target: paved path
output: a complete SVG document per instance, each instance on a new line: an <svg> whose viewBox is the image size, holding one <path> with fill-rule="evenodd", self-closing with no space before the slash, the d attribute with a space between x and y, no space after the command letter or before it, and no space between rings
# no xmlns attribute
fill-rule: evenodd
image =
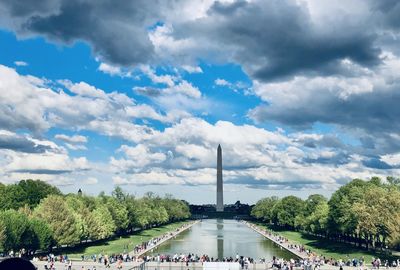
<svg viewBox="0 0 400 270"><path fill-rule="evenodd" d="M305 252L301 252L296 249L292 249L287 246L291 245L295 245L295 244L288 241L286 241L282 243L279 241L271 234L267 231L263 229L262 229L255 225L251 223L245 221L241 221L245 224L250 228L267 238L281 247L285 249L293 254L298 257L304 259L308 258L308 254Z"/></svg>
<svg viewBox="0 0 400 270"><path fill-rule="evenodd" d="M203 270L203 266L202 262L190 263L187 267L185 262L166 262L162 263L156 262L147 262L144 266L143 270ZM103 264L83 261L78 262L73 262L72 270L83 270L81 269L89 270L87 269L94 270L92 269L101 270L110 270L117 269L117 264L115 263L110 265L110 268L105 268ZM272 266L270 262L265 263L260 263L250 264L243 270L265 270L272 269ZM122 270L131 270L142 263L136 262L127 262L122 264ZM320 270L340 270L337 266L324 265L320 267ZM37 268L39 270L44 270L45 262L32 262ZM56 270L62 270L67 269L64 263L55 262ZM343 269L346 270L359 270L359 268L344 266ZM389 270L400 270L400 268L390 267ZM304 268L300 267L296 267L293 269L299 270ZM363 269L373 269L369 266ZM382 270L387 268L381 267ZM315 269L313 267L309 269Z"/></svg>
<svg viewBox="0 0 400 270"><path fill-rule="evenodd" d="M189 263L187 267L185 262L166 262L162 263L158 262L146 262L144 269L147 270L203 270L203 264L200 262L193 263ZM250 264L246 267L242 270L258 270L277 269L272 267L271 261L266 263L258 263ZM320 266L320 270L339 270L338 266L324 265ZM359 267L345 266L344 265L343 270L359 270ZM390 267L389 270L400 270L400 266L399 268ZM363 268L363 270L370 269L373 267L369 266ZM299 270L305 268L299 267L294 267L294 269ZM314 270L314 266L312 266L309 270ZM387 268L381 267L382 270ZM218 270L217 268L214 270Z"/></svg>
<svg viewBox="0 0 400 270"><path fill-rule="evenodd" d="M106 268L103 264L97 262L79 261L73 261L72 264L72 270L83 270L81 269L89 270L87 269L94 270L92 269L101 270L108 270L117 269L117 265L116 263L110 264L110 268ZM140 264L139 262L127 262L122 264L122 266L121 270L128 270L132 269ZM54 267L55 265L55 270L64 270L68 269L68 268L65 263L55 262ZM39 270L44 270L45 268L46 262L40 261L38 262L32 262L37 268ZM49 266L50 268L50 264L46 264Z"/></svg>
<svg viewBox="0 0 400 270"><path fill-rule="evenodd" d="M177 231L170 232L168 236L164 238L160 241L158 242L154 245L146 249L136 253L133 251L128 254L131 256L139 257L141 256L147 252L150 251L158 246L174 237L190 228L194 225L199 222L199 220L195 220L197 221L191 222Z"/></svg>

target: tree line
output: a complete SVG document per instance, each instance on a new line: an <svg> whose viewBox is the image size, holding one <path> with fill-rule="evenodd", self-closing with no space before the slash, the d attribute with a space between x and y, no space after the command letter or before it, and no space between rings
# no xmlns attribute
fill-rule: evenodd
<svg viewBox="0 0 400 270"><path fill-rule="evenodd" d="M162 197L150 192L141 198L137 198L123 191L120 187L115 187L110 197L103 192L96 196L90 196L79 194L63 194L57 188L39 180L23 180L18 183L8 185L0 184L0 250L7 252L12 250L18 251L23 249L27 252L42 251L48 251L55 247L76 245L83 242L101 240L112 236L130 233L136 230L160 225L175 221L186 219L190 217L190 213L188 204L169 195Z"/></svg>
<svg viewBox="0 0 400 270"><path fill-rule="evenodd" d="M400 249L400 179L391 177L384 181L377 177L373 177L367 181L355 179L334 192L329 200L323 196L318 194L310 195L305 201L295 196L288 196L281 199L277 197L270 197L259 200L253 208L251 214L256 218L271 224L293 230L297 230L338 241L349 243L362 248L382 249L388 247Z"/></svg>

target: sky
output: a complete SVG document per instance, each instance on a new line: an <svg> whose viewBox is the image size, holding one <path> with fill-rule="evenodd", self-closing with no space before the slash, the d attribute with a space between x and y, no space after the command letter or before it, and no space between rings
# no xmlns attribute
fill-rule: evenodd
<svg viewBox="0 0 400 270"><path fill-rule="evenodd" d="M103 0L96 1L82 0L2 0L0 8L0 182L7 184L24 179L40 179L58 187L64 192L76 192L80 187L85 194L95 195L102 191L110 193L116 185L139 197L149 190L161 195L168 193L192 203L216 203L216 148L221 143L223 154L225 203L241 202L254 203L262 197L295 195L304 198L311 194L320 193L329 197L337 188L355 178L398 176L400 165L400 1L361 0L331 1L325 0L229 0L164 1L150 0L125 1Z"/></svg>

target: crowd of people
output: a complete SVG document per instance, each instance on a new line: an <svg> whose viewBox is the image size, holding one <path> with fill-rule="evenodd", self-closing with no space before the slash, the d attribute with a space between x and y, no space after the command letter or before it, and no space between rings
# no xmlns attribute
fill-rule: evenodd
<svg viewBox="0 0 400 270"><path fill-rule="evenodd" d="M215 258L204 254L200 256L196 254L191 253L187 254L179 254L169 255L163 254L143 256L143 260L146 262L157 262L161 263L168 262L172 262L176 263L180 262L184 262L188 265L189 263L193 263L216 262L239 262L241 261L250 263L254 263L254 259L252 258L236 255L236 257L225 257L221 259Z"/></svg>
<svg viewBox="0 0 400 270"><path fill-rule="evenodd" d="M129 249L127 245L123 253L107 255L101 253L97 255L95 254L88 256L82 255L82 261L88 261L104 265L106 268L110 268L112 264L114 268L121 269L123 263L132 262L183 263L187 266L191 266L195 263L216 262L235 262L240 264L242 269L248 269L250 265L259 264L263 264L266 268L271 268L289 270L300 268L306 270L314 270L319 269L324 266L332 266L339 269L345 266L360 270L366 269L366 263L373 269L391 268L400 269L400 260L390 261L386 260L382 261L378 258L374 258L371 262L366 262L364 257L356 258L351 258L348 256L343 260L337 260L318 255L307 249L302 245L292 243L286 238L271 231L262 229L252 224L247 224L251 227L278 243L284 248L295 251L294 254L301 254L300 259L287 259L274 257L269 259L262 258L256 259L250 257L240 256L237 254L233 257L216 258L205 254L199 255L191 253L187 254L178 254L170 255L166 254L148 255L144 252L151 250L163 241L173 237L191 224L186 224L171 232L169 232L159 237L153 238L133 247L133 251L129 253ZM54 269L54 263L57 262L65 263L65 269L71 269L72 262L67 255L59 255L49 254L44 257L34 257L32 261L46 261L45 269Z"/></svg>
<svg viewBox="0 0 400 270"><path fill-rule="evenodd" d="M272 240L282 245L283 247L283 245L287 246L288 249L294 251L294 253L300 255L300 257L309 257L314 255L316 255L311 252L311 250L305 248L304 245L301 245L290 243L288 239L272 231L263 229L257 226L247 222L244 222L246 225Z"/></svg>
<svg viewBox="0 0 400 270"><path fill-rule="evenodd" d="M352 258L352 259L348 256L343 260L337 260L333 258L328 258L324 256L319 256L314 252L309 249L307 249L302 245L290 243L288 239L272 231L268 230L262 229L257 226L247 222L243 222L247 225L265 236L278 243L283 247L287 247L288 250L292 250L294 254L298 254L303 259L297 260L288 260L273 258L271 265L280 266L276 268L283 269L291 269L291 266L296 265L294 266L302 267L302 269L319 269L321 265L326 265L335 266L341 268L345 266L351 266L355 268L361 269L365 269L367 263L363 257L359 258ZM385 260L383 263L379 258L375 258L369 264L375 269L379 269L383 267L387 268L392 267L400 269L400 260L395 260L391 261Z"/></svg>
<svg viewBox="0 0 400 270"><path fill-rule="evenodd" d="M160 242L168 239L176 235L181 231L187 228L193 224L194 223L188 223L190 224L185 224L177 228L176 228L174 232L169 232L159 237L156 237L135 246L133 250L135 254L139 254L158 245Z"/></svg>
<svg viewBox="0 0 400 270"><path fill-rule="evenodd" d="M390 263L387 259L383 262L378 258L374 258L370 263L370 268L367 268L365 259L363 257L350 259L349 257L344 260L336 260L332 258L321 257L317 256L304 259L286 259L274 257L271 260L263 258L256 259L248 257L236 255L235 257L225 257L221 259L216 258L205 255L200 256L196 254L191 253L187 254L175 254L173 255L161 254L150 256L144 256L142 260L146 262L169 263L167 262L176 263L185 263L189 268L192 263L217 262L236 262L240 264L242 269L248 269L251 264L262 264L266 265L266 269L272 268L286 270L298 269L299 268L306 270L316 270L321 269L322 266L330 266L341 269L346 266L359 270L370 269L383 269L381 268L390 269L400 269L400 260L395 260Z"/></svg>

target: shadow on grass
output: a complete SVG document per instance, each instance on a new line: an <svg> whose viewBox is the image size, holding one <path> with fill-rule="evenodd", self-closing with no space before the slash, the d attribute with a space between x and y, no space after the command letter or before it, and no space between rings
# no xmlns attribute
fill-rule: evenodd
<svg viewBox="0 0 400 270"><path fill-rule="evenodd" d="M267 227L272 230L283 235L283 236L292 234L294 237L298 236L302 239L291 239L291 237L286 237L296 242L298 242L306 246L312 250L321 251L318 253L329 253L327 257L331 254L336 254L344 258L349 255L350 259L357 258L360 256L365 256L378 257L384 260L393 260L400 259L398 255L391 254L383 251L377 250L367 250L364 248L357 247L352 245L348 243L343 243L320 237L302 232L295 231L291 231L281 227L268 225Z"/></svg>
<svg viewBox="0 0 400 270"><path fill-rule="evenodd" d="M79 256L83 254L87 255L87 248L94 248L108 250L108 247L115 245L118 240L125 240L132 239L132 243L136 239L135 244L141 241L146 241L154 237L157 237L174 229L173 223L161 226L142 230L138 230L131 233L119 235L106 239L89 242L84 243L80 243L79 245L69 247L65 247L61 249L55 251L56 254L69 254L73 256ZM130 242L128 247L132 248ZM177 222L178 225L184 222ZM115 253L122 252L120 249L119 251ZM136 241L140 239L140 241Z"/></svg>

